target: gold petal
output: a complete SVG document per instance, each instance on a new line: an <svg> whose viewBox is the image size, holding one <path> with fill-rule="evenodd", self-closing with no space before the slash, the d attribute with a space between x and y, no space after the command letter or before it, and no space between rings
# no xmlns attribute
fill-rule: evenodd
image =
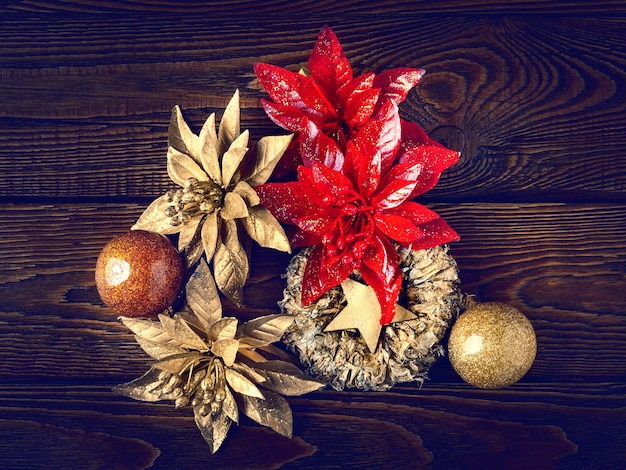
<svg viewBox="0 0 626 470"><path fill-rule="evenodd" d="M202 405L193 406L194 412L194 419L203 437L208 444L211 453L215 453L220 448L226 437L232 421L223 408L223 407L215 414L209 413L202 413Z"/></svg>
<svg viewBox="0 0 626 470"><path fill-rule="evenodd" d="M238 423L239 416L238 409L236 401L232 392L231 392L229 387L225 387L226 396L222 404L222 409L224 412L233 422Z"/></svg>
<svg viewBox="0 0 626 470"><path fill-rule="evenodd" d="M190 349L194 349L200 351L206 351L210 348L187 323L180 316L176 315L172 318L162 314L158 316L165 331L175 338L184 346Z"/></svg>
<svg viewBox="0 0 626 470"><path fill-rule="evenodd" d="M260 139L257 144L257 160L254 167L246 180L252 187L265 183L269 178L293 138L293 134L282 136L267 136Z"/></svg>
<svg viewBox="0 0 626 470"><path fill-rule="evenodd" d="M249 265L246 253L244 249L241 245L237 236L237 230L235 220L225 220L223 225L225 229L225 236L223 240L219 241L213 260L214 266L214 277L219 290L229 299L239 306L243 306L243 287L248 277L249 269Z"/></svg>
<svg viewBox="0 0 626 470"><path fill-rule="evenodd" d="M234 339L237 332L237 328L238 320L232 317L228 317L217 320L211 327L209 331L209 337L211 341L216 341L230 339Z"/></svg>
<svg viewBox="0 0 626 470"><path fill-rule="evenodd" d="M214 255L217 245L219 232L220 220L218 216L218 211L213 211L207 215L201 229L201 234L202 242L206 256L207 262L211 261Z"/></svg>
<svg viewBox="0 0 626 470"><path fill-rule="evenodd" d="M290 438L292 437L292 413L288 403L283 397L276 393L266 391L264 400L249 396L242 396L242 411L252 419L261 425L269 427L280 434Z"/></svg>
<svg viewBox="0 0 626 470"><path fill-rule="evenodd" d="M243 218L248 216L248 209L246 204L243 198L239 194L232 192L227 192L224 197L224 201L223 206L220 211L220 215L222 219L228 219Z"/></svg>
<svg viewBox="0 0 626 470"><path fill-rule="evenodd" d="M243 375L230 368L225 368L225 373L226 379L230 387L236 392L244 396L255 397L263 400L264 396L263 394L256 385Z"/></svg>
<svg viewBox="0 0 626 470"><path fill-rule="evenodd" d="M163 327L163 326L160 322L149 319L138 318L120 317L120 319L124 325L132 331L137 337L171 347L183 348L182 342Z"/></svg>
<svg viewBox="0 0 626 470"><path fill-rule="evenodd" d="M193 177L201 181L207 181L208 177L199 165L189 156L180 152L173 147L169 147L167 155L167 170L170 177L176 184L182 187L188 179Z"/></svg>
<svg viewBox="0 0 626 470"><path fill-rule="evenodd" d="M195 237L190 244L183 251L184 258L186 267L189 268L193 267L200 259L204 251L202 240L198 237Z"/></svg>
<svg viewBox="0 0 626 470"><path fill-rule="evenodd" d="M253 382L257 384L262 384L267 380L265 376L256 371L255 369L240 361L233 364L232 369L242 374L246 377Z"/></svg>
<svg viewBox="0 0 626 470"><path fill-rule="evenodd" d="M211 179L221 186L222 182L219 158L217 136L215 130L215 115L213 112L205 122L201 130L199 138L199 142L200 162L203 168Z"/></svg>
<svg viewBox="0 0 626 470"><path fill-rule="evenodd" d="M188 221L183 224L180 233L178 241L178 249L181 253L189 244L193 239L203 218L203 214L199 214L194 216Z"/></svg>
<svg viewBox="0 0 626 470"><path fill-rule="evenodd" d="M210 327L222 317L222 307L217 290L216 286L207 263L204 259L201 259L186 285L186 300L198 321L203 331L208 332Z"/></svg>
<svg viewBox="0 0 626 470"><path fill-rule="evenodd" d="M263 387L281 394L289 396L297 396L317 390L325 386L324 383L310 379L301 371L295 365L281 361L266 361L254 366L257 372L267 379L263 382Z"/></svg>
<svg viewBox="0 0 626 470"><path fill-rule="evenodd" d="M244 227L251 238L264 247L270 248L289 253L291 253L291 246L282 226L270 212L265 207L259 206L248 208L248 216L243 221Z"/></svg>
<svg viewBox="0 0 626 470"><path fill-rule="evenodd" d="M214 342L211 348L211 352L217 356L222 358L225 366L230 367L232 366L235 360L237 353L239 345L239 341L235 339L223 339Z"/></svg>
<svg viewBox="0 0 626 470"><path fill-rule="evenodd" d="M142 376L130 382L118 385L113 387L113 392L138 400L150 402L155 402L162 399L170 399L175 398L170 394L165 394L161 392L162 384L159 378L161 371L152 367L151 369Z"/></svg>
<svg viewBox="0 0 626 470"><path fill-rule="evenodd" d="M177 233L181 231L182 225L177 226L171 225L171 219L166 216L166 209L173 204L167 200L167 195L163 195L152 202L141 215L131 228L133 230L144 230L168 235Z"/></svg>
<svg viewBox="0 0 626 470"><path fill-rule="evenodd" d="M235 176L248 150L247 146L248 136L248 131L246 130L235 140L227 151L222 155L222 184L225 189L232 183L230 181L237 182L239 178L237 177L233 180L233 176Z"/></svg>
<svg viewBox="0 0 626 470"><path fill-rule="evenodd" d="M263 346L280 340L285 331L294 321L294 317L289 315L274 314L256 318L240 325L236 336L242 343L256 347Z"/></svg>
<svg viewBox="0 0 626 470"><path fill-rule="evenodd" d="M169 128L168 145L180 152L190 156L196 160L198 156L195 150L198 145L198 138L190 129L183 117L179 106L175 106L173 109Z"/></svg>
<svg viewBox="0 0 626 470"><path fill-rule="evenodd" d="M239 181L235 186L232 191L232 192L236 193L242 197L246 203L247 206L250 207L257 206L260 202L260 198L256 192L247 182L243 181Z"/></svg>
<svg viewBox="0 0 626 470"><path fill-rule="evenodd" d="M183 348L176 345L177 343L171 345L167 343L162 343L151 341L136 335L135 338L137 342L140 346L147 354L153 358L158 360L168 356L184 353L186 350Z"/></svg>
<svg viewBox="0 0 626 470"><path fill-rule="evenodd" d="M151 365L154 368L174 374L179 374L204 357L202 353L195 351L191 352L187 352L166 357L153 362Z"/></svg>
<svg viewBox="0 0 626 470"><path fill-rule="evenodd" d="M240 134L240 117L239 92L237 89L229 102L223 114L220 124L218 134L218 151L219 155L223 155L227 150L231 144Z"/></svg>

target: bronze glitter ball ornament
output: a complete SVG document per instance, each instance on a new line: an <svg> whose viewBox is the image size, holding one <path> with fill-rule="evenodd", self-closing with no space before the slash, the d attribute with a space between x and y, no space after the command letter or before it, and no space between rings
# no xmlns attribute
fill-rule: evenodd
<svg viewBox="0 0 626 470"><path fill-rule="evenodd" d="M519 381L529 370L535 359L537 347L535 332L529 320L518 310L506 304L493 302L473 304L459 317L452 327L448 343L448 353L451 364L464 381L479 388L490 389L498 389L507 387Z"/></svg>
<svg viewBox="0 0 626 470"><path fill-rule="evenodd" d="M181 256L166 237L156 233L140 230L132 230L112 239L103 249L98 258L95 271L96 285L103 302L117 314L128 317L152 317L164 311L172 304L179 294L183 278L184 268Z"/></svg>

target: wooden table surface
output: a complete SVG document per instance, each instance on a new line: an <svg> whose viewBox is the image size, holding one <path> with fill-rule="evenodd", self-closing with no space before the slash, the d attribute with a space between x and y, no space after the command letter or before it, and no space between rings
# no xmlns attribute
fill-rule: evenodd
<svg viewBox="0 0 626 470"><path fill-rule="evenodd" d="M626 468L626 6L623 1L485 1L471 7L458 0L375 2L246 1L216 2L161 0L9 0L0 7L0 352L0 468L39 469L240 468L562 468ZM170 109L178 103L196 130L211 111L220 113L236 87L242 92L242 126L258 137L278 131L258 105L265 93L255 84L252 65L256 60L292 67L305 62L323 24L333 27L357 73L406 66L426 68L426 76L401 107L401 115L420 124L437 140L463 153L458 164L444 173L439 185L419 200L440 213L463 237L450 248L460 267L463 290L483 300L506 302L524 311L536 329L539 350L533 368L518 384L499 391L480 390L463 383L444 357L435 364L424 387L404 383L385 393L321 391L288 400L294 412L294 437L290 439L243 420L216 455L211 455L188 409L175 410L171 403L146 404L113 394L110 387L143 374L148 359L125 327L102 305L94 285L94 263L105 242L128 229L150 201L172 187L164 166ZM278 311L288 256L258 249L246 293L249 309L226 312L244 318Z"/></svg>

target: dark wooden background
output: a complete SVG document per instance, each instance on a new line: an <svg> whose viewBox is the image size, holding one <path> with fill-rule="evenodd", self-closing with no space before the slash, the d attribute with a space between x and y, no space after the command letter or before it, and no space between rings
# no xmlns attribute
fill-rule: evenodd
<svg viewBox="0 0 626 470"><path fill-rule="evenodd" d="M623 1L485 1L471 7L461 0L374 2L364 1L200 1L8 0L0 10L0 467L24 469L140 469L154 463L154 468L435 468L626 468L626 7ZM252 64L259 60L290 67L305 62L322 24L333 27L356 71L378 71L399 66L422 66L428 73L401 109L403 116L420 123L436 139L463 152L460 160L421 201L440 212L463 237L450 251L459 263L464 290L484 300L507 302L525 312L537 330L538 354L533 368L518 384L501 391L478 390L462 382L444 357L431 369L431 379L421 388L404 384L384 393L322 391L290 400L294 413L294 438L290 440L244 420L216 455L211 456L187 409L175 410L170 403L146 404L112 394L109 387L142 374L148 359L125 328L102 306L95 288L93 270L98 253L110 238L127 230L150 201L171 187L165 168L166 137L171 107L179 103L196 130L210 112L221 110L236 87L242 92L243 124L256 138L277 131L258 106L264 93L255 85ZM250 309L235 314L246 317L277 311L287 257L256 249L254 270L246 293Z"/></svg>

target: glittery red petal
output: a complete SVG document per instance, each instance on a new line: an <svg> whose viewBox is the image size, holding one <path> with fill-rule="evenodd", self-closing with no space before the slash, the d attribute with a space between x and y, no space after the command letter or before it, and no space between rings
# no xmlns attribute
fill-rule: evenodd
<svg viewBox="0 0 626 470"><path fill-rule="evenodd" d="M382 311L380 323L384 325L390 323L395 314L395 305L397 304L402 283L402 278L397 254L392 244L383 236L378 235L374 237L366 255L363 260L360 270L364 279L374 290L381 306Z"/></svg>
<svg viewBox="0 0 626 470"><path fill-rule="evenodd" d="M380 99L381 103L389 99L393 100L397 105L401 104L406 98L409 92L419 81L425 72L423 69L409 68L397 68L388 70L376 75L373 86L381 89Z"/></svg>
<svg viewBox="0 0 626 470"><path fill-rule="evenodd" d="M353 77L351 65L345 55L342 47L338 39L329 26L325 25L318 35L318 39L308 60L308 65L311 76L315 81L324 91L327 97L336 103L337 99L337 90L349 83Z"/></svg>
<svg viewBox="0 0 626 470"><path fill-rule="evenodd" d="M442 219L440 218L421 225L420 227L423 232L423 236L411 244L411 249L419 250L420 249L425 249L444 244L452 241L456 241L460 240L460 236Z"/></svg>

